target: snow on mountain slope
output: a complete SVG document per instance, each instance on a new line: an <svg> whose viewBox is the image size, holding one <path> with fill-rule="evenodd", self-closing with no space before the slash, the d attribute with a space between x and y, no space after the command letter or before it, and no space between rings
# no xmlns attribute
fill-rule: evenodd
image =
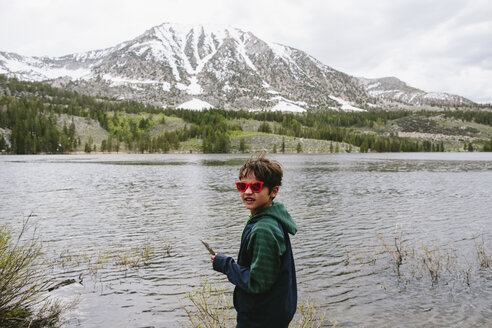
<svg viewBox="0 0 492 328"><path fill-rule="evenodd" d="M343 111L365 111L365 110L360 108L354 107L351 103L344 100L340 98L332 96L329 97L334 100L339 104L341 105L340 109Z"/></svg>
<svg viewBox="0 0 492 328"><path fill-rule="evenodd" d="M372 79L360 79L364 85L367 92L372 96L376 98L380 98L385 100L401 102L406 104L422 106L423 105L453 105L474 104L469 100L460 96L445 93L427 92L411 87L402 81L394 77L384 77L386 78Z"/></svg>
<svg viewBox="0 0 492 328"><path fill-rule="evenodd" d="M275 111L288 112L299 113L306 112L306 109L303 108L295 104L289 102L283 101L279 101L277 105L276 105L270 110Z"/></svg>
<svg viewBox="0 0 492 328"><path fill-rule="evenodd" d="M402 101L430 101L438 96L430 94L424 95L412 93L407 96L400 87L396 92L381 86L386 81L359 79L332 69L301 50L259 39L254 34L234 28L209 25L186 25L165 23L151 28L135 38L108 48L54 58L46 57L25 57L17 54L0 52L0 73L26 80L43 81L89 94L136 100L157 105L176 106L197 99L225 109L248 109L277 110L289 108L293 111L330 109L349 110L365 107L377 99L390 98Z"/></svg>
<svg viewBox="0 0 492 328"><path fill-rule="evenodd" d="M46 58L32 57L26 57L11 53L6 53L0 52L0 74L5 74L16 77L22 80L39 81L54 79L67 76L74 80L83 78L91 73L90 69L82 66L72 66L60 64L55 60L50 60Z"/></svg>
<svg viewBox="0 0 492 328"><path fill-rule="evenodd" d="M180 105L176 106L176 108L183 109L197 110L199 111L212 108L215 107L210 104L204 101L195 98L191 100L184 103Z"/></svg>

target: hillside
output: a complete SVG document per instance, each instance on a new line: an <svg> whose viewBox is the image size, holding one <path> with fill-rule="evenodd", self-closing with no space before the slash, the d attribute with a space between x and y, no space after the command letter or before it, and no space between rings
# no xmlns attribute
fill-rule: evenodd
<svg viewBox="0 0 492 328"><path fill-rule="evenodd" d="M229 111L222 109L199 111L155 107L136 102L86 96L70 91L50 87L43 83L23 82L0 75L0 151L15 154L93 152L138 152L142 153L191 152L220 153L253 151L318 153L368 151L388 152L413 151L490 151L492 147L492 112L484 110L478 111L386 111L377 109L361 112L324 111L300 113Z"/></svg>

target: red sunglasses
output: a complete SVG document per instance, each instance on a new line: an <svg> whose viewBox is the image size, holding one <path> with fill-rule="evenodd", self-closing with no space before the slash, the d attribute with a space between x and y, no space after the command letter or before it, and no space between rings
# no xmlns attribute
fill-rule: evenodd
<svg viewBox="0 0 492 328"><path fill-rule="evenodd" d="M262 188L264 183L260 181L256 181L254 182L249 183L245 182L236 182L236 186L238 191L241 192L245 192L248 188L249 187L250 188L252 192L257 193L261 192Z"/></svg>

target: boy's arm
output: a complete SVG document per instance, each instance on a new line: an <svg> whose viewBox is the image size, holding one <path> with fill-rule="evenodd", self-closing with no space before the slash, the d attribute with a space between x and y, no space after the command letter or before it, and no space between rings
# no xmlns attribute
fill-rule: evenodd
<svg viewBox="0 0 492 328"><path fill-rule="evenodd" d="M235 262L233 258L225 255L221 253L217 253L214 257L213 262L213 269L219 272L226 274L230 282L235 285L247 292L248 292L248 285L250 270L248 267L241 266Z"/></svg>
<svg viewBox="0 0 492 328"><path fill-rule="evenodd" d="M285 246L283 236L277 226L275 229L266 229L260 227L249 235L248 249L252 249L252 261L250 267L241 266L235 262L233 258L220 253L216 254L213 263L214 270L221 272L227 275L229 281L246 292L251 293L260 293L268 291L275 282L279 275L281 264L281 257L285 250Z"/></svg>

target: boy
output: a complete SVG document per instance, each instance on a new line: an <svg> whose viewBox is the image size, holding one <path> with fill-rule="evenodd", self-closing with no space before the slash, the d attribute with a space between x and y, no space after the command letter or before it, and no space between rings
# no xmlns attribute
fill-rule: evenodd
<svg viewBox="0 0 492 328"><path fill-rule="evenodd" d="M276 161L267 159L263 153L256 158L250 158L239 170L239 180L236 184L237 189L241 194L241 199L251 214L247 221L242 234L237 264L232 258L220 253L211 256L214 270L221 272L227 275L229 281L235 285L233 301L237 314L237 328L261 328L287 328L296 311L297 299L297 289L295 269L290 240L288 234L294 235L297 230L295 223L281 202L272 202L279 190L283 174L280 164Z"/></svg>

